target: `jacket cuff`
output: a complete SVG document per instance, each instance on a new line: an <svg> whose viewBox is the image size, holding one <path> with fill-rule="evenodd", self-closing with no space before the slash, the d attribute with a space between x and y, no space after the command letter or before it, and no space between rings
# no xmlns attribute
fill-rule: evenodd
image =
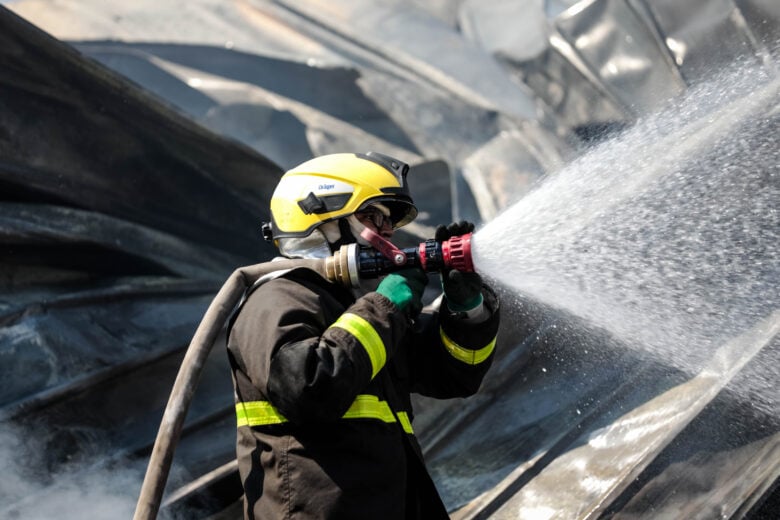
<svg viewBox="0 0 780 520"><path fill-rule="evenodd" d="M497 295L487 286L483 286L484 301L479 315L469 316L464 313L440 312L441 338L443 343L453 357L461 361L471 364L477 364L488 358L492 353L499 327L499 303Z"/></svg>

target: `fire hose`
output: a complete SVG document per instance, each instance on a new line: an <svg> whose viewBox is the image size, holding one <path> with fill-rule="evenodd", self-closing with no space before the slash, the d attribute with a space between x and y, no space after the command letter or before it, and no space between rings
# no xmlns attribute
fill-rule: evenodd
<svg viewBox="0 0 780 520"><path fill-rule="evenodd" d="M415 247L400 249L367 228L361 235L374 247L366 247L353 244L343 246L330 257L318 259L287 259L268 262L238 268L227 279L207 309L186 351L164 412L147 468L134 515L134 520L153 520L157 517L176 446L180 437L188 408L193 397L205 362L221 330L246 290L263 276L276 271L304 267L313 270L331 282L357 288L361 279L372 279L404 268L417 267L429 273L452 269L468 272L474 271L471 255L471 233L453 237L442 242L429 239Z"/></svg>

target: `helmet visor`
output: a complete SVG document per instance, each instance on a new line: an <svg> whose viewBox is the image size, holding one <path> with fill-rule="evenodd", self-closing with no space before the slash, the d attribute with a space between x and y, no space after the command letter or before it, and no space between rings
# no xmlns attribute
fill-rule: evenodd
<svg viewBox="0 0 780 520"><path fill-rule="evenodd" d="M389 217L395 230L409 223L415 219L418 213L417 209L411 200L406 200L406 198L392 197L378 197L370 200L363 204L356 212L362 211L374 204L381 204L390 211Z"/></svg>

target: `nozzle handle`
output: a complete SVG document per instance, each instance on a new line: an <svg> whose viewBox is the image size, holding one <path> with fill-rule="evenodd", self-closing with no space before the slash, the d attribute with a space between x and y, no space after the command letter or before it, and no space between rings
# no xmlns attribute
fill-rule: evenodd
<svg viewBox="0 0 780 520"><path fill-rule="evenodd" d="M367 241L384 256L396 266L402 266L406 264L407 260L407 255L388 240L385 239L380 235L367 227L361 232L361 237Z"/></svg>

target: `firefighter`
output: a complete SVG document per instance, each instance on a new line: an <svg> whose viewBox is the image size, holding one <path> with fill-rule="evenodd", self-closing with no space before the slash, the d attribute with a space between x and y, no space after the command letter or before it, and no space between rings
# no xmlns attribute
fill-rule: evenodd
<svg viewBox="0 0 780 520"><path fill-rule="evenodd" d="M273 272L250 288L229 326L228 352L233 374L238 425L237 456L244 492L244 517L254 519L447 519L446 509L425 466L413 427L412 392L436 398L466 397L476 392L492 361L499 322L498 298L476 273L442 272L443 297L422 312L422 296L429 277L419 268L401 270L357 291L328 281L307 268ZM264 227L266 238L273 240L283 257L317 258L329 256L343 244L363 241L360 235L365 226L389 240L394 230L412 221L418 215L407 185L408 164L371 151L366 154L331 154L312 159L283 174L271 200L272 221ZM462 222L436 228L437 241L472 231L473 224Z"/></svg>

